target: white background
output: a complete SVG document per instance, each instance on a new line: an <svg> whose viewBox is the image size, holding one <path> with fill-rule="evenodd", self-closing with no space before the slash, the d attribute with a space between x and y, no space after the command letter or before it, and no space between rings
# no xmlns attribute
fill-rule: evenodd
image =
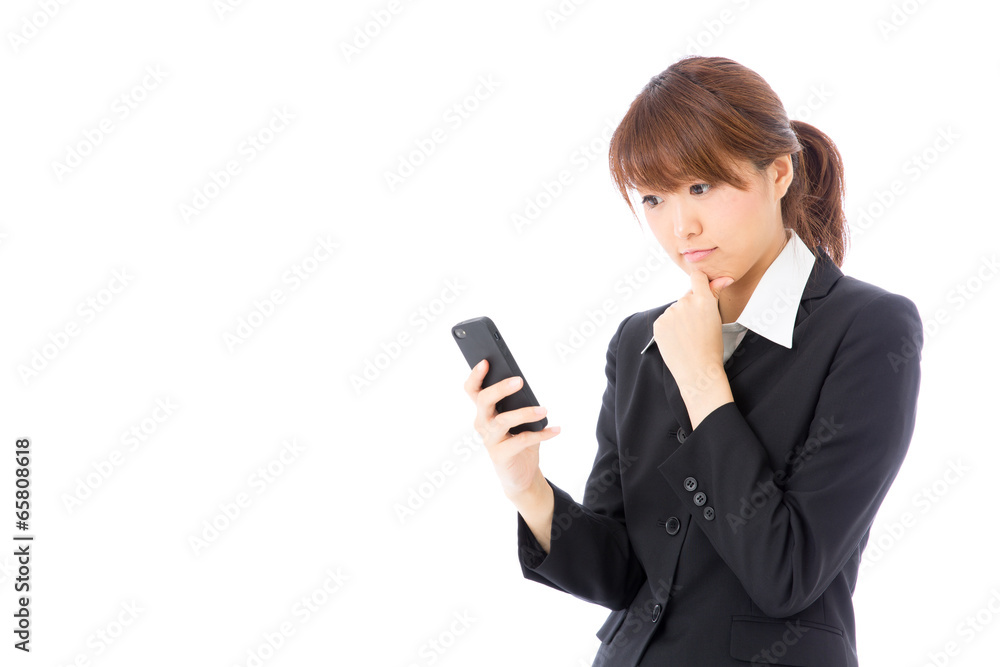
<svg viewBox="0 0 1000 667"><path fill-rule="evenodd" d="M916 301L926 325L918 419L908 457L878 516L855 597L861 664L882 665L989 664L1000 651L1000 583L996 529L996 262L996 4L966 2L563 2L458 2L362 2L35 2L5 2L3 14L0 254L0 489L3 664L198 665L270 665L590 665L606 610L522 578L517 562L514 512L473 432L474 407L461 388L470 370L449 335L452 323L486 314L497 323L560 435L542 446L542 471L579 500L593 458L607 344L622 318L677 298L689 285L676 265L646 270L655 242L611 186L605 140L645 82L687 52L730 57L763 75L793 118L809 121L834 138L846 162L848 216L854 233L843 271ZM31 655L14 650L14 440L32 438ZM556 198L538 197L563 169L573 180ZM421 164L392 187L385 177L411 159ZM544 204L527 226L514 225L531 202ZM614 289L628 278L642 284L630 294ZM296 267L308 272L300 283L286 279ZM290 629L275 652L265 642ZM584 343L562 355L575 331ZM293 439L299 452L275 462ZM243 320L248 337L229 344ZM240 172L219 176L231 160ZM595 315L612 298L613 313Z"/></svg>

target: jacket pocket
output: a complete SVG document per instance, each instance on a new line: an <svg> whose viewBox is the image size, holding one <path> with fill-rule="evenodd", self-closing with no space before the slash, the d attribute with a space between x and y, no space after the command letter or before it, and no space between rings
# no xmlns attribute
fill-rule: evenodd
<svg viewBox="0 0 1000 667"><path fill-rule="evenodd" d="M611 612L602 626L595 635L604 643L609 643L623 623L627 615L628 609L619 609Z"/></svg>
<svg viewBox="0 0 1000 667"><path fill-rule="evenodd" d="M832 626L809 621L794 619L781 620L751 616L733 616L732 620L730 653L731 657L748 662L753 665L783 665L793 667L849 667L858 663L847 656L852 655L842 629Z"/></svg>

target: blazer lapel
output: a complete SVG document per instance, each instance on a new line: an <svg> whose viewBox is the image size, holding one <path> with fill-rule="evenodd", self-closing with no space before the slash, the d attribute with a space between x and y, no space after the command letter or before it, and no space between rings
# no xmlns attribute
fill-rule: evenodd
<svg viewBox="0 0 1000 667"><path fill-rule="evenodd" d="M821 248L800 299L795 324L796 330L815 307L814 300L826 296L833 284L844 274ZM742 371L768 351L781 346L749 329L734 352L726 362L723 367L730 382ZM662 374L662 386L668 403L685 434L690 434L692 430L687 409L674 378L658 353L657 356ZM653 319L649 320L648 337L653 335Z"/></svg>

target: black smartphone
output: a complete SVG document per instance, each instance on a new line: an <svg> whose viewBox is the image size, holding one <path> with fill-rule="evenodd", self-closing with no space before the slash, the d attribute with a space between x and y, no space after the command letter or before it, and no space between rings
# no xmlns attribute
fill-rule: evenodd
<svg viewBox="0 0 1000 667"><path fill-rule="evenodd" d="M528 384L497 328L490 318L483 316L460 322L452 327L452 335L472 369L483 359L487 359L489 367L481 386L485 388L511 377L520 376L522 380L522 386L517 392L501 399L496 405L497 412L504 412L530 406L539 405ZM539 420L514 426L509 429L509 433L516 434L526 430L539 431L547 426L547 416Z"/></svg>

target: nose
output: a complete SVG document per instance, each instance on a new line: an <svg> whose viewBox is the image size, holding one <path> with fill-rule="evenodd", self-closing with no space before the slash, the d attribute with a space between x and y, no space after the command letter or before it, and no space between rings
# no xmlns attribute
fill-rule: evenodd
<svg viewBox="0 0 1000 667"><path fill-rule="evenodd" d="M682 197L674 197L671 206L671 212L673 220L673 225L674 235L679 239L685 239L700 232L700 225L693 210L686 206Z"/></svg>

